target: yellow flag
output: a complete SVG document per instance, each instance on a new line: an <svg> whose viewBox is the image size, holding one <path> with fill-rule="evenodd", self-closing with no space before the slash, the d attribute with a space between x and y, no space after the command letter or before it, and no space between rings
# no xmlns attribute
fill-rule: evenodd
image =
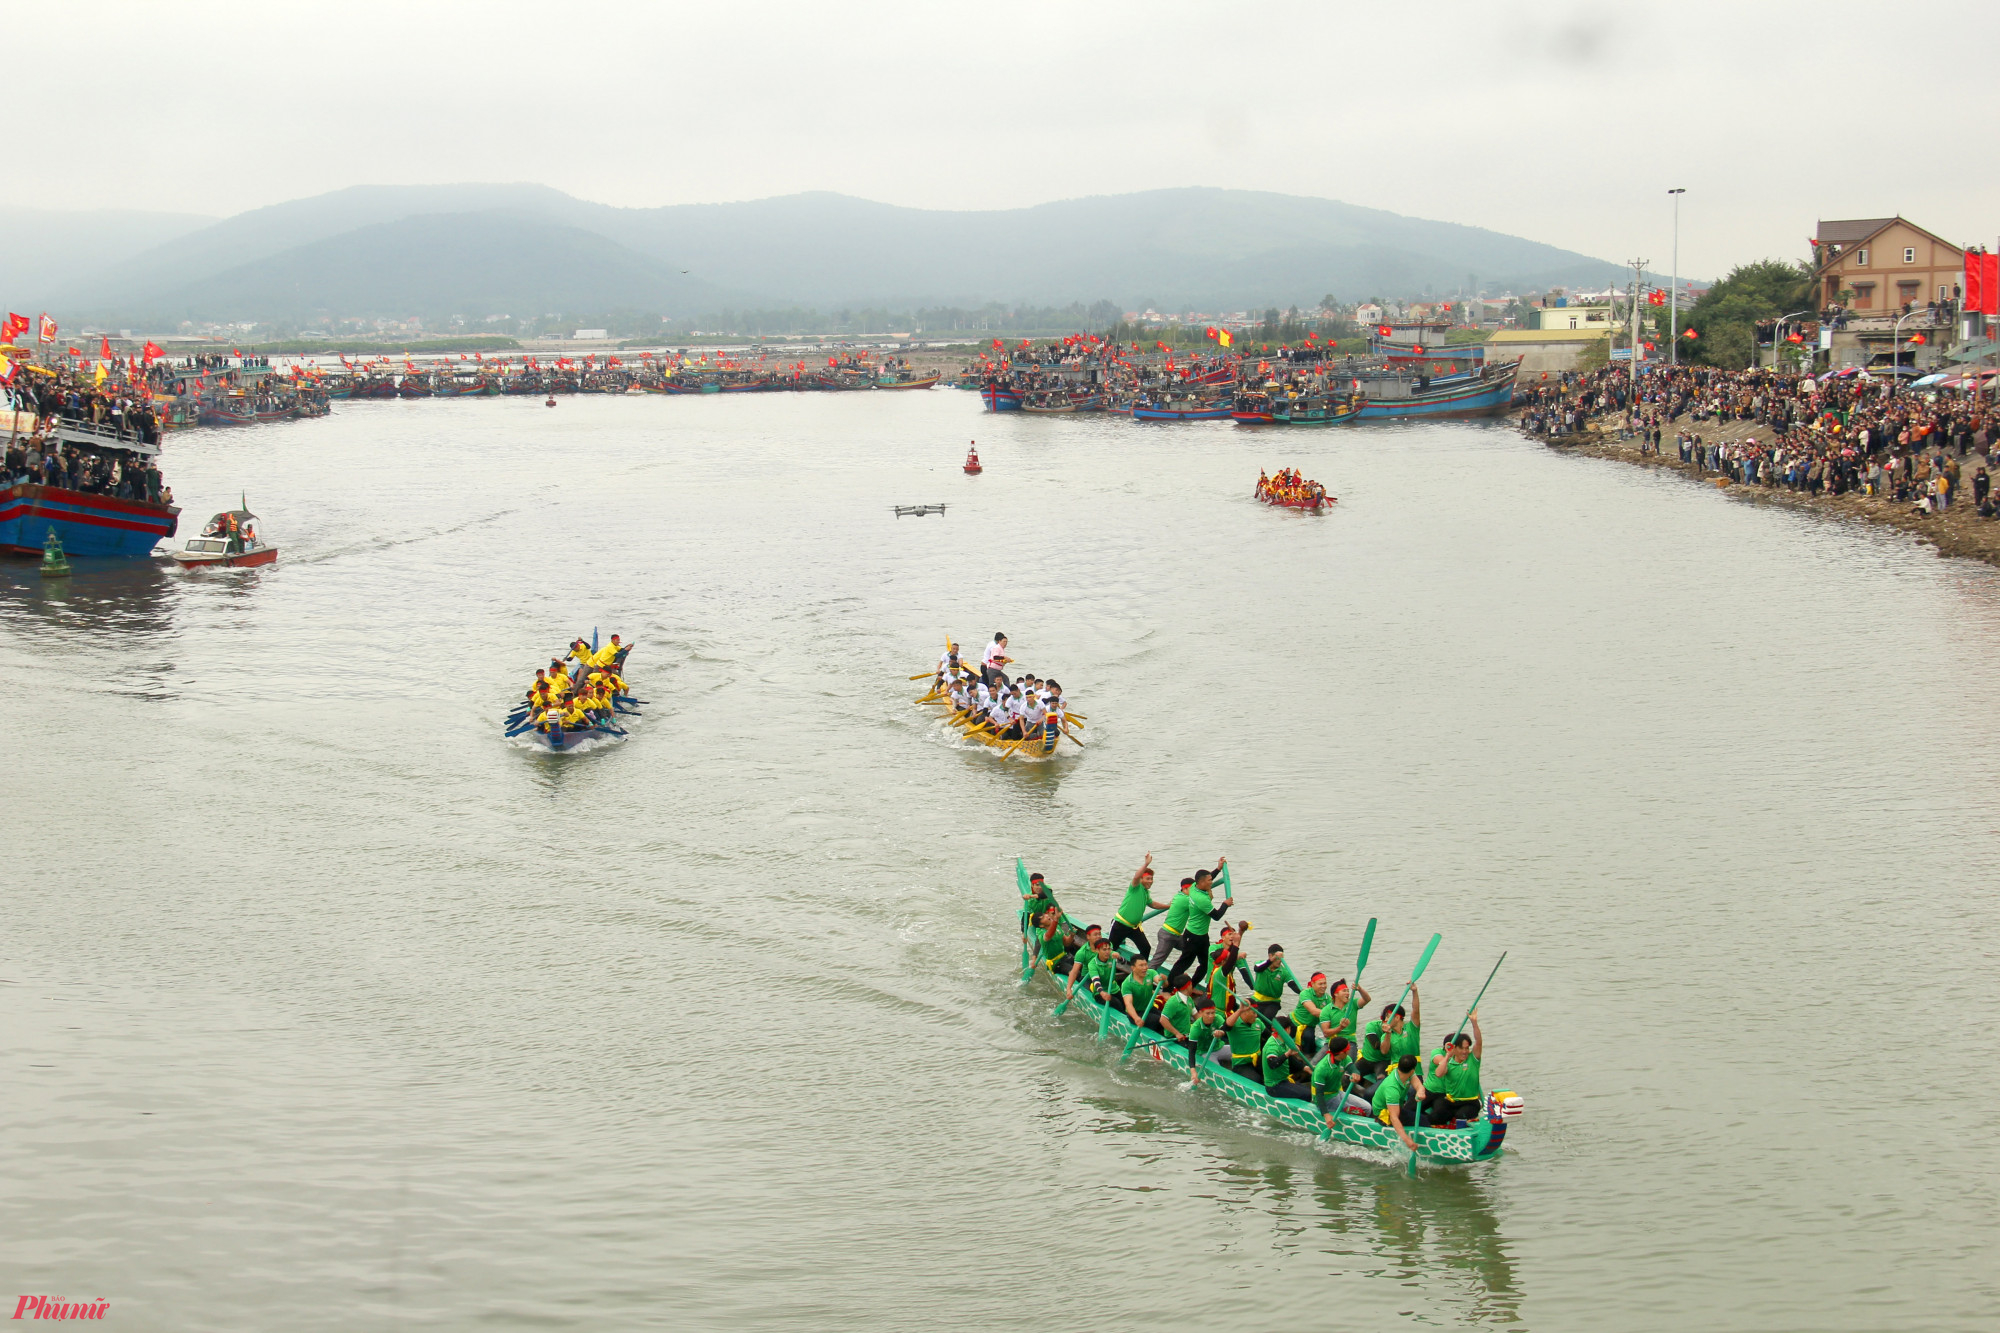
<svg viewBox="0 0 2000 1333"><path fill-rule="evenodd" d="M1219 342L1221 346L1226 348L1231 346L1233 342L1231 334L1226 329L1219 332Z"/></svg>
<svg viewBox="0 0 2000 1333"><path fill-rule="evenodd" d="M94 379L95 383L101 385L104 381L107 375L107 369L105 365L101 363L96 368Z"/></svg>
<svg viewBox="0 0 2000 1333"><path fill-rule="evenodd" d="M4 355L0 355L0 382L10 382L12 377L12 364Z"/></svg>

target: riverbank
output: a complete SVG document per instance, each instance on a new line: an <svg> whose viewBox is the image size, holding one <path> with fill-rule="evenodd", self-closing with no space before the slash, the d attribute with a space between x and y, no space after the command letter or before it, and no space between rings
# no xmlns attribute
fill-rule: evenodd
<svg viewBox="0 0 2000 1333"><path fill-rule="evenodd" d="M1677 454L1642 455L1636 438L1627 442L1617 437L1617 417L1591 421L1584 431L1546 441L1554 449L1680 473L1695 482L1727 492L1731 497L1749 503L1781 505L1839 519L1858 520L1898 528L1934 546L1940 556L1975 559L2000 567L2000 521L1978 516L1968 484L1965 497L1944 514L1926 516L1907 503L1853 494L1817 496L1784 488L1742 484L1678 459ZM1751 421L1736 421L1705 424L1699 431L1705 441L1727 443L1770 438L1771 427ZM1974 452L1965 458L1968 479L1974 463L1993 466L1985 456ZM1662 441L1662 450L1674 448L1670 437Z"/></svg>

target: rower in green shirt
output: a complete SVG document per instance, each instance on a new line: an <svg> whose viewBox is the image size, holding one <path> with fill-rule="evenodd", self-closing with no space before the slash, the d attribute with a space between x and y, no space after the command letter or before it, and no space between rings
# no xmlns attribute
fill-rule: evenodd
<svg viewBox="0 0 2000 1333"><path fill-rule="evenodd" d="M1406 1126L1413 1124L1418 1103L1426 1096L1415 1056L1404 1056L1384 1076L1376 1088L1372 1101L1372 1108L1377 1118L1394 1129L1404 1145L1414 1151L1416 1146Z"/></svg>
<svg viewBox="0 0 2000 1333"><path fill-rule="evenodd" d="M1430 1060L1428 1085L1432 1090L1424 1105L1424 1123L1447 1127L1455 1122L1477 1120L1483 1105L1483 1093L1480 1078L1483 1038L1475 1009L1470 1014L1471 1034L1459 1033L1436 1052Z"/></svg>
<svg viewBox="0 0 2000 1333"><path fill-rule="evenodd" d="M1230 1013L1225 1025L1229 1034L1231 1065L1232 1071L1254 1081L1261 1081L1257 1066L1262 1045L1262 1024L1256 1011L1247 1005L1239 1005Z"/></svg>
<svg viewBox="0 0 2000 1333"><path fill-rule="evenodd" d="M1195 1006L1187 991L1169 993L1164 1003L1148 1020L1148 1026L1185 1045L1190 1042L1195 1022Z"/></svg>
<svg viewBox="0 0 2000 1333"><path fill-rule="evenodd" d="M1284 989L1288 986L1295 994L1301 991L1295 977L1284 960L1284 951L1282 945L1274 944L1268 947L1266 961L1253 969L1251 983L1253 1005L1268 1019L1275 1019L1281 1002Z"/></svg>
<svg viewBox="0 0 2000 1333"><path fill-rule="evenodd" d="M1192 972L1197 976L1206 975L1209 962L1209 929L1212 921L1219 920L1233 903L1233 895L1216 906L1212 896L1213 880L1226 863L1226 858L1220 858L1215 871L1197 871L1194 884L1185 891L1188 905L1181 933L1181 952L1169 973L1169 986L1177 985L1179 978Z"/></svg>
<svg viewBox="0 0 2000 1333"><path fill-rule="evenodd" d="M1116 969L1108 939L1098 936L1087 946L1088 952L1080 952L1070 972L1065 997L1072 995L1079 978L1084 978L1087 991L1100 1002L1111 1003L1110 996L1116 987Z"/></svg>
<svg viewBox="0 0 2000 1333"><path fill-rule="evenodd" d="M1318 1052L1317 1033L1323 1011L1328 1004L1327 981L1325 974L1316 972L1311 977L1305 990L1300 993L1291 1012L1285 1020L1291 1029L1294 1041L1309 1059Z"/></svg>
<svg viewBox="0 0 2000 1333"><path fill-rule="evenodd" d="M1135 1025L1146 1026L1152 1014L1152 1004L1159 987L1148 978L1149 964L1143 956L1133 960L1130 974L1119 988L1120 1002L1126 1015Z"/></svg>
<svg viewBox="0 0 2000 1333"><path fill-rule="evenodd" d="M1357 1025L1359 1007L1371 1003L1372 998L1367 991L1342 979L1334 983L1329 993L1328 1003L1321 1005L1320 1036L1330 1041L1334 1037L1345 1038L1350 1044L1350 1055L1357 1054L1360 1034Z"/></svg>
<svg viewBox="0 0 2000 1333"><path fill-rule="evenodd" d="M1311 1082L1315 1105L1327 1119L1330 1128L1333 1123L1332 1117L1344 1107L1352 1078L1352 1045L1344 1036L1329 1040L1326 1052L1312 1069Z"/></svg>
<svg viewBox="0 0 2000 1333"><path fill-rule="evenodd" d="M1183 946L1182 934L1189 910L1189 890L1194 882L1192 878L1185 878L1181 883L1179 891L1170 900L1161 928L1158 942L1154 947L1149 959L1151 966L1156 969L1162 966L1167 956Z"/></svg>
<svg viewBox="0 0 2000 1333"><path fill-rule="evenodd" d="M1060 975L1070 951L1069 940L1062 928L1063 924L1060 908L1050 905L1036 918L1039 937L1038 948L1042 964L1053 974Z"/></svg>
<svg viewBox="0 0 2000 1333"><path fill-rule="evenodd" d="M1410 1001L1407 1019L1400 1006L1388 1025L1390 1036L1387 1047L1392 1057L1398 1060L1405 1056L1419 1057L1421 1053L1421 1003L1417 987L1412 983L1409 988Z"/></svg>
<svg viewBox="0 0 2000 1333"><path fill-rule="evenodd" d="M1115 915L1110 937L1114 953L1120 952L1124 941L1130 939L1136 944L1140 957L1147 956L1150 948L1146 935L1140 927L1147 910L1171 906L1152 900L1150 895L1156 873L1151 868L1153 856L1148 852L1140 869L1134 874Z"/></svg>
<svg viewBox="0 0 2000 1333"><path fill-rule="evenodd" d="M1294 1060L1289 1043L1281 1030L1273 1023L1260 1052L1264 1089L1269 1096L1303 1100L1310 1099L1310 1086L1299 1080L1298 1076L1304 1074L1303 1068L1294 1069Z"/></svg>

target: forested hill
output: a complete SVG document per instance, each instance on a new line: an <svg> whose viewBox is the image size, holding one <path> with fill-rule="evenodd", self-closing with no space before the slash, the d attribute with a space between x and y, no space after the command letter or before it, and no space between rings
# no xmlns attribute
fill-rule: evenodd
<svg viewBox="0 0 2000 1333"><path fill-rule="evenodd" d="M744 202L627 209L587 202L535 184L357 188L264 208L191 229L165 214L154 238L128 228L82 261L66 255L2 301L65 307L100 317L276 319L318 310L339 315L395 315L449 310L472 314L539 304L544 311L625 308L688 316L717 305L913 307L1109 299L1125 307L1228 309L1311 303L1327 292L1343 299L1459 291L1471 280L1491 290L1618 282L1625 270L1605 261L1485 229L1413 218L1333 201L1262 192L1192 188L1074 199L1019 209L957 212L904 208L823 192ZM11 238L0 214L0 247Z"/></svg>

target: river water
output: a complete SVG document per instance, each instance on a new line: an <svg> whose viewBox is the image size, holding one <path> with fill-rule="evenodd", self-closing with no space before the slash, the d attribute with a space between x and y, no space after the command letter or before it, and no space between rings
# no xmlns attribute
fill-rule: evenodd
<svg viewBox="0 0 2000 1333"><path fill-rule="evenodd" d="M2000 1313L1996 1174L1980 1123L1995 1040L2000 761L1981 707L2000 648L2000 576L1880 531L1747 506L1677 478L1553 453L1495 424L1373 425L1313 433L980 415L971 395L937 393L340 404L331 421L175 436L165 462L191 527L244 492L283 554L271 569L202 574L84 564L67 586L15 564L0 575L0 666L13 681L0 994L0 1266L16 1291L104 1299L127 1328L1041 1329L1099 1324L1879 1330L1992 1328ZM1047 991L1016 986L1015 855L1096 920L1149 849L1168 883L1226 853L1254 946L1282 942L1297 970L1349 974L1365 919L1381 919L1365 984L1393 994L1433 930L1444 938L1422 986L1429 1033L1448 1032L1503 949L1509 956L1484 1004L1486 1083L1526 1097L1502 1161L1405 1177L1387 1160L1268 1126L1142 1060L1122 1068ZM999 630L1088 717L1087 749L1017 765L954 746L908 684L953 633L972 646ZM497 718L553 648L593 626L638 640L628 675L651 706L623 745L552 757L501 740ZM1341 497L1319 518L1254 504L1256 472L1293 463ZM892 503L947 502L944 517L894 519ZM957 468L976 435L987 474Z"/></svg>

